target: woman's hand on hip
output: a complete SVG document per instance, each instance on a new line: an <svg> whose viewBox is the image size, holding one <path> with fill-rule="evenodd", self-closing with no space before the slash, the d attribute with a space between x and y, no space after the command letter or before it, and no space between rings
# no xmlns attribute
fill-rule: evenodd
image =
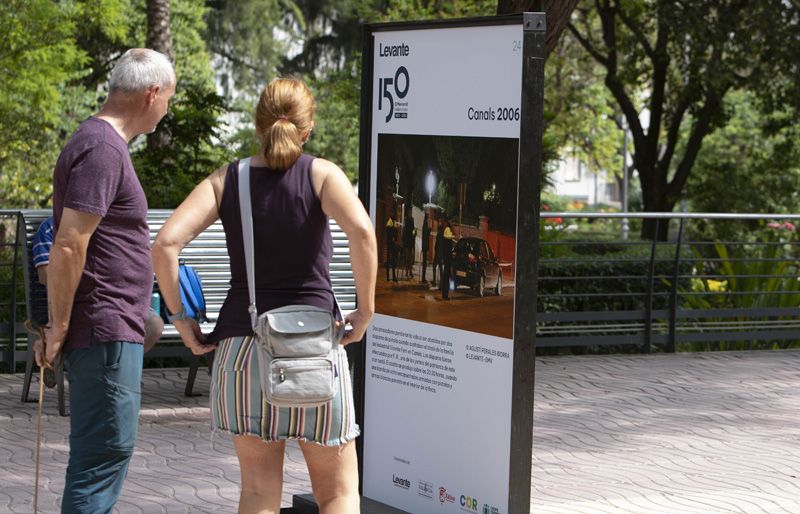
<svg viewBox="0 0 800 514"><path fill-rule="evenodd" d="M185 346L191 350L194 355L201 355L212 351L216 349L217 345L211 344L205 344L206 336L202 334L198 321L191 319L185 320L176 320L174 324L180 335Z"/></svg>
<svg viewBox="0 0 800 514"><path fill-rule="evenodd" d="M357 309L349 313L345 318L345 324L348 324L352 326L352 330L345 331L345 332L340 343L343 346L354 342L358 342L362 340L372 318L372 313Z"/></svg>

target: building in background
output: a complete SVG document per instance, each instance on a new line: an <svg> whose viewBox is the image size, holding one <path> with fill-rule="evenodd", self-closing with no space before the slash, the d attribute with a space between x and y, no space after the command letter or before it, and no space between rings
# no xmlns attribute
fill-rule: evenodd
<svg viewBox="0 0 800 514"><path fill-rule="evenodd" d="M561 159L558 167L551 177L553 184L552 191L557 195L591 206L600 204L612 206L617 208L621 208L621 184L614 175L604 170L596 171L590 169L574 155L570 155Z"/></svg>

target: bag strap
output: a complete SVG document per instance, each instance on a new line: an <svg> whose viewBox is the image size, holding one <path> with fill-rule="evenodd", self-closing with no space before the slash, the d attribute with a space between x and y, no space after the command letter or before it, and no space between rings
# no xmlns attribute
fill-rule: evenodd
<svg viewBox="0 0 800 514"><path fill-rule="evenodd" d="M258 313L256 305L254 266L254 244L252 210L250 190L250 157L239 160L238 169L238 192L244 247L246 272L248 285L249 303L248 310L250 315L252 328L255 333L257 326ZM344 315L334 293L333 295L334 301L339 320L344 322ZM343 324L338 331L337 337L340 338L344 328Z"/></svg>
<svg viewBox="0 0 800 514"><path fill-rule="evenodd" d="M250 192L250 157L239 160L238 169L238 190L245 258L245 264L247 277L249 300L248 310L250 315L252 328L255 332L257 325L257 320L258 314L256 304L254 268L254 244L252 210Z"/></svg>

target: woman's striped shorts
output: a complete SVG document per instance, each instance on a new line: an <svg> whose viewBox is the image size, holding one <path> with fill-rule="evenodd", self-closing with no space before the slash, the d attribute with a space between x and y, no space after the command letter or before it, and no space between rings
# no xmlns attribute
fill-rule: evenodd
<svg viewBox="0 0 800 514"><path fill-rule="evenodd" d="M261 391L258 359L252 337L228 337L219 342L214 361L210 393L213 429L239 435L247 434L259 437L265 441L296 439L331 446L344 444L358 436L360 431L355 419L352 385L345 348L339 347L336 365L338 373L337 390L333 400L318 407L302 408L273 406L266 401Z"/></svg>

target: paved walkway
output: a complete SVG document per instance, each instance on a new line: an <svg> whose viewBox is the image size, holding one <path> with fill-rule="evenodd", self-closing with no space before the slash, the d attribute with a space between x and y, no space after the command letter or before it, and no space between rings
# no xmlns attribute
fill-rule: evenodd
<svg viewBox="0 0 800 514"><path fill-rule="evenodd" d="M203 369L198 373L194 391L204 393L201 397L188 398L183 395L188 369L149 369L144 371L142 405L136 451L132 460L122 497L117 506L120 513L218 513L235 512L238 501L239 471L230 437L220 434L212 437L209 427L210 412L208 402L209 377ZM32 508L34 477L33 473L36 411L37 403L20 404L23 375L0 375L0 513L30 513ZM69 424L68 418L58 417L55 390L45 390L45 396L41 461L40 510L44 513L58 513L67 460ZM292 495L310 492L307 470L298 446L289 442L285 461L286 479L282 504L290 507ZM38 376L34 375L31 398L38 392Z"/></svg>
<svg viewBox="0 0 800 514"><path fill-rule="evenodd" d="M546 357L537 360L531 511L537 513L800 513L800 351L777 352L585 357ZM209 436L207 397L187 398L182 396L187 370L146 370L138 446L118 509L119 513L235 512L239 480L235 457L228 436ZM0 375L0 512L31 512L33 484L33 455L36 403L20 404L22 375ZM46 391L40 511L57 513L67 454L68 420L56 416L55 391ZM288 445L283 505L290 505L292 494L310 491L305 465L297 445ZM196 391L208 391L208 376L199 373Z"/></svg>
<svg viewBox="0 0 800 514"><path fill-rule="evenodd" d="M532 511L543 514L568 513L800 513L800 351L776 351L634 356L544 358L536 361L536 379Z"/></svg>

